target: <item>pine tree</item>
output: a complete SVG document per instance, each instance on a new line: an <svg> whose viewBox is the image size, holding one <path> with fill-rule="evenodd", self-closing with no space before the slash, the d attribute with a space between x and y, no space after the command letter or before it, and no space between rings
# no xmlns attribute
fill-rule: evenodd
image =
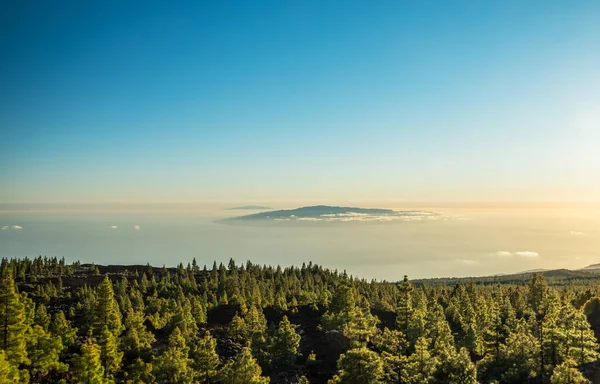
<svg viewBox="0 0 600 384"><path fill-rule="evenodd" d="M397 317L396 321L401 331L406 335L407 335L409 331L410 321L413 315L412 296L414 289L413 284L409 281L407 276L405 275L402 283L399 288L399 292L397 313Z"/></svg>
<svg viewBox="0 0 600 384"><path fill-rule="evenodd" d="M501 354L506 364L507 368L502 375L503 379L509 382L525 382L531 377L537 377L539 366L537 363L540 352L539 353L540 346L537 339L531 332L526 321L522 318L517 322L516 327L510 334L506 341L506 344L501 346Z"/></svg>
<svg viewBox="0 0 600 384"><path fill-rule="evenodd" d="M556 367L553 372L551 378L551 384L585 384L590 383L581 373L580 371L575 368L575 362L571 359L567 359L561 364Z"/></svg>
<svg viewBox="0 0 600 384"><path fill-rule="evenodd" d="M248 338L250 337L248 333L246 324L243 318L236 313L231 321L228 326L227 330L228 336L237 341L245 341L249 342Z"/></svg>
<svg viewBox="0 0 600 384"><path fill-rule="evenodd" d="M475 324L470 324L467 332L463 341L463 345L468 350L471 355L478 357L482 357L485 352L484 347L485 347L483 338L480 335Z"/></svg>
<svg viewBox="0 0 600 384"><path fill-rule="evenodd" d="M25 308L20 296L16 291L11 269L7 268L2 273L0 280L0 349L4 350L6 354L6 359L12 364L17 367L21 364L28 364L26 345L26 334L27 328Z"/></svg>
<svg viewBox="0 0 600 384"><path fill-rule="evenodd" d="M408 360L407 356L394 354L384 351L380 354L382 359L384 368L384 383L402 383L406 382L406 378L407 374L406 369L406 365Z"/></svg>
<svg viewBox="0 0 600 384"><path fill-rule="evenodd" d="M429 349L430 340L424 337L417 338L415 345L415 351L409 357L406 365L407 377L406 379L408 383L414 384L421 383L429 383L433 381L436 369L439 362L437 358L432 355Z"/></svg>
<svg viewBox="0 0 600 384"><path fill-rule="evenodd" d="M379 320L376 316L372 315L366 303L362 305L356 305L354 309L352 309L348 315L346 324L342 328L344 336L346 336L351 342L352 346L356 347L365 346L371 341L371 339L379 333L377 326Z"/></svg>
<svg viewBox="0 0 600 384"><path fill-rule="evenodd" d="M376 353L364 347L352 349L341 355L338 361L338 372L329 383L334 384L382 384L385 376L383 362L380 356Z"/></svg>
<svg viewBox="0 0 600 384"><path fill-rule="evenodd" d="M87 340L81 347L81 356L76 357L74 366L72 382L79 384L108 384L112 382L104 377L104 369L101 362L101 349L89 336Z"/></svg>
<svg viewBox="0 0 600 384"><path fill-rule="evenodd" d="M477 373L475 365L471 360L469 353L465 348L461 348L459 352L456 352L446 358L448 359L442 361L436 376L439 382L450 384L477 384Z"/></svg>
<svg viewBox="0 0 600 384"><path fill-rule="evenodd" d="M567 331L570 336L567 340L571 342L568 350L568 354L579 365L596 360L600 355L597 351L598 349L598 344L596 339L584 314L581 310L573 309L570 317L569 315L569 324L570 326Z"/></svg>
<svg viewBox="0 0 600 384"><path fill-rule="evenodd" d="M61 372L65 372L69 369L67 365L59 361L60 354L63 349L62 341L60 336L54 336L45 331L43 327L38 324L28 330L27 338L28 340L27 345L28 355L31 363L29 369L33 378L37 381L46 376L52 371Z"/></svg>
<svg viewBox="0 0 600 384"><path fill-rule="evenodd" d="M244 320L246 327L248 336L253 342L258 339L263 338L266 330L267 330L267 322L262 310L256 307L251 307L248 311L244 316Z"/></svg>
<svg viewBox="0 0 600 384"><path fill-rule="evenodd" d="M153 367L151 363L146 363L142 359L138 358L126 368L126 384L150 384L155 383L155 378L152 372Z"/></svg>
<svg viewBox="0 0 600 384"><path fill-rule="evenodd" d="M442 307L436 300L432 300L430 303L426 318L425 332L426 336L431 342L430 349L433 355L441 359L447 359L449 355L453 355L456 351L453 337Z"/></svg>
<svg viewBox="0 0 600 384"><path fill-rule="evenodd" d="M123 356L123 352L118 350L118 339L110 331L107 326L104 326L99 339L99 344L101 348L101 359L104 370L105 377L112 378L116 372L120 369Z"/></svg>
<svg viewBox="0 0 600 384"><path fill-rule="evenodd" d="M400 355L405 353L407 346L407 342L406 337L401 331L397 330L391 330L385 327L382 333L376 337L373 341L373 343L379 351L383 352L387 352L393 355Z"/></svg>
<svg viewBox="0 0 600 384"><path fill-rule="evenodd" d="M347 285L340 285L333 296L328 311L323 316L321 322L324 328L328 330L342 330L345 325L350 321L350 316L354 311L356 304L355 294L352 288Z"/></svg>
<svg viewBox="0 0 600 384"><path fill-rule="evenodd" d="M194 372L190 365L192 361L189 357L189 349L184 338L180 332L179 328L175 328L169 339L169 345L167 349L158 359L156 366L156 373L153 368L153 372L159 382L168 382L174 384L189 384L193 382Z"/></svg>
<svg viewBox="0 0 600 384"><path fill-rule="evenodd" d="M35 315L34 319L34 323L41 326L44 330L48 330L48 329L50 322L50 317L47 312L46 306L41 303L36 305Z"/></svg>
<svg viewBox="0 0 600 384"><path fill-rule="evenodd" d="M410 319L409 327L407 336L410 343L413 348L418 339L426 336L426 311L421 308L416 308L413 313Z"/></svg>
<svg viewBox="0 0 600 384"><path fill-rule="evenodd" d="M97 298L94 313L94 320L93 327L96 335L99 337L105 325L111 333L117 337L120 336L123 327L121 322L122 316L120 312L118 304L114 297L113 285L107 275L106 275L101 283L96 290Z"/></svg>
<svg viewBox="0 0 600 384"><path fill-rule="evenodd" d="M236 357L234 361L228 362L222 369L220 373L220 382L223 384L268 384L270 380L266 377L261 377L262 370L253 357L251 351L248 347L245 347Z"/></svg>
<svg viewBox="0 0 600 384"><path fill-rule="evenodd" d="M177 300L178 304L176 308L175 316L173 318L173 326L179 328L181 332L181 334L185 337L187 341L191 341L192 337L195 335L198 330L197 324L192 313L192 308L189 299L185 298L182 293L181 298Z"/></svg>
<svg viewBox="0 0 600 384"><path fill-rule="evenodd" d="M199 379L203 383L209 383L217 376L217 369L220 363L219 356L216 351L216 341L208 331L207 331L202 339L197 342L192 355L193 357L193 368L197 371Z"/></svg>
<svg viewBox="0 0 600 384"><path fill-rule="evenodd" d="M153 333L147 330L144 324L144 317L143 313L130 309L127 313L125 321L125 326L126 330L122 340L123 342L124 349L129 355L136 356L149 352L155 340Z"/></svg>
<svg viewBox="0 0 600 384"><path fill-rule="evenodd" d="M298 355L298 349L301 337L297 334L293 325L288 320L287 316L284 316L274 334L271 338L270 352L272 360L272 364L276 367L281 368L285 368L292 365Z"/></svg>
<svg viewBox="0 0 600 384"><path fill-rule="evenodd" d="M62 343L65 347L69 347L75 344L76 338L77 328L72 328L70 322L66 318L63 311L59 311L54 314L49 329L52 334L57 335L61 337Z"/></svg>
<svg viewBox="0 0 600 384"><path fill-rule="evenodd" d="M6 354L4 350L0 350L0 383L16 383L20 382L20 377L18 368L11 364L6 358Z"/></svg>

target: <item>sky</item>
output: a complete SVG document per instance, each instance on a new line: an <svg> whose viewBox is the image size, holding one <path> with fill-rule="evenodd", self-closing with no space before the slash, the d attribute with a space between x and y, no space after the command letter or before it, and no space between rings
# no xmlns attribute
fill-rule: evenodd
<svg viewBox="0 0 600 384"><path fill-rule="evenodd" d="M34 2L6 1L1 4L0 21L0 203L70 203L218 201L267 202L281 199L329 202L359 200L384 201L599 201L600 189L600 1L348 1L336 1L95 2L91 1Z"/></svg>

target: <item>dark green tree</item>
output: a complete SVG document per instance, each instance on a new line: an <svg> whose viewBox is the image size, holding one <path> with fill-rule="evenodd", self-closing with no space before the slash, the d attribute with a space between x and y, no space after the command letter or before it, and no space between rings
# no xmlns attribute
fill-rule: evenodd
<svg viewBox="0 0 600 384"><path fill-rule="evenodd" d="M352 349L341 355L338 361L338 373L328 382L332 384L382 384L385 376L383 361L378 354L364 347Z"/></svg>
<svg viewBox="0 0 600 384"><path fill-rule="evenodd" d="M105 325L111 333L117 337L120 336L123 329L122 322L122 316L119 309L119 306L114 297L113 285L107 275L103 280L96 290L96 302L94 310L94 314L93 327L95 334L99 337Z"/></svg>
<svg viewBox="0 0 600 384"><path fill-rule="evenodd" d="M120 369L124 352L119 351L118 342L118 338L113 335L108 328L108 326L104 326L99 339L99 344L101 348L101 359L104 370L105 377L109 378L113 378L116 372Z"/></svg>
<svg viewBox="0 0 600 384"><path fill-rule="evenodd" d="M201 383L211 383L213 379L217 376L217 369L220 363L219 356L216 351L216 341L208 331L207 331L202 339L201 339L196 343L192 353L193 361L193 366L197 373Z"/></svg>
<svg viewBox="0 0 600 384"><path fill-rule="evenodd" d="M0 280L0 346L6 355L6 359L12 364L17 367L21 364L28 364L29 362L27 355L26 344L26 333L27 329L25 307L22 302L21 297L16 291L11 269L7 268L2 273Z"/></svg>
<svg viewBox="0 0 600 384"><path fill-rule="evenodd" d="M63 346L69 347L75 344L76 338L77 328L73 328L69 320L65 316L63 311L57 311L52 318L49 329L52 334L60 337L62 341Z"/></svg>
<svg viewBox="0 0 600 384"><path fill-rule="evenodd" d="M221 384L268 384L270 380L266 377L261 377L262 370L253 357L251 351L247 346L236 356L235 360L228 362L222 369L219 375Z"/></svg>
<svg viewBox="0 0 600 384"><path fill-rule="evenodd" d="M29 329L27 336L28 341L27 344L28 355L31 363L29 369L31 373L31 377L37 382L52 372L66 372L69 366L59 361L60 355L63 349L62 341L60 336L55 336L45 331L41 325L36 325Z"/></svg>
<svg viewBox="0 0 600 384"><path fill-rule="evenodd" d="M287 316L284 316L271 338L270 353L273 366L280 368L286 368L291 366L296 359L301 338L296 332L295 328L288 320Z"/></svg>
<svg viewBox="0 0 600 384"><path fill-rule="evenodd" d="M75 358L74 371L73 369L72 383L76 384L109 384L113 382L105 378L104 371L101 361L101 349L90 336L87 340L81 347L81 354Z"/></svg>
<svg viewBox="0 0 600 384"><path fill-rule="evenodd" d="M193 383L195 373L191 367L192 361L189 357L189 348L186 344L185 338L182 335L179 328L175 328L169 339L169 345L167 349L158 359L153 369L153 373L156 377L158 382L177 384L189 384Z"/></svg>
<svg viewBox="0 0 600 384"><path fill-rule="evenodd" d="M551 378L551 384L585 384L590 383L581 373L576 367L575 362L571 359L567 359L561 364L556 367L553 372Z"/></svg>

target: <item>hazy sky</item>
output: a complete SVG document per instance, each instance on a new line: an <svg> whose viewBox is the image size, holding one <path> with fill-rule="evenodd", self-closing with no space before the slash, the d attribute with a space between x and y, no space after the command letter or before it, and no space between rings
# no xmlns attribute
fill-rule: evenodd
<svg viewBox="0 0 600 384"><path fill-rule="evenodd" d="M139 2L135 5L108 1L2 2L0 15L0 203L35 202L195 201L210 200L267 201L275 199L441 201L598 201L600 194L600 1L279 1Z"/></svg>

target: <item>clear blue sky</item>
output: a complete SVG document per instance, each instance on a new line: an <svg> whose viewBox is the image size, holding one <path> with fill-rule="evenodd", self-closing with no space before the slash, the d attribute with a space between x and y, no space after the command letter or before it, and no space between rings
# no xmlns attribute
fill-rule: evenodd
<svg viewBox="0 0 600 384"><path fill-rule="evenodd" d="M266 201L274 199L340 200L461 201L600 200L600 1L284 1L140 2L80 1L38 2L10 1L1 4L0 18L0 202L31 202L196 201L211 200Z"/></svg>

